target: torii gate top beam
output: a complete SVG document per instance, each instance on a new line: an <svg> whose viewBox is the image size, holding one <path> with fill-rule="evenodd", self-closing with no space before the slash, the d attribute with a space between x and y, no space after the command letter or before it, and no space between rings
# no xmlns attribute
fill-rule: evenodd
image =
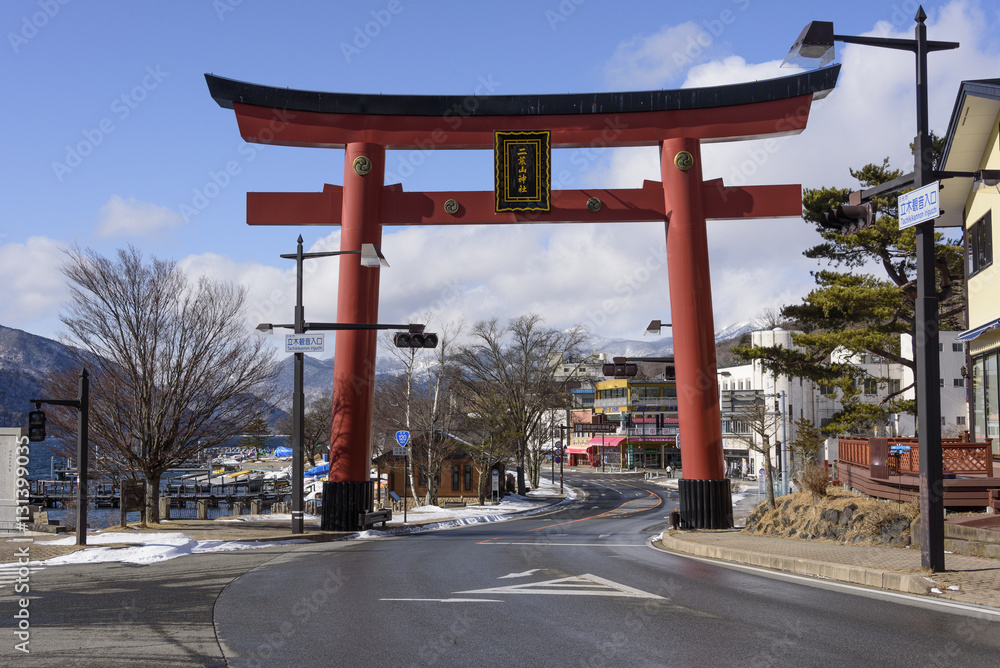
<svg viewBox="0 0 1000 668"><path fill-rule="evenodd" d="M824 97L835 87L840 65L791 76L754 82L702 88L632 92L546 95L434 96L331 93L262 86L205 74L211 95L221 107L235 109L242 137L248 142L305 147L342 148L353 142L373 142L391 149L493 149L495 129L532 130L542 127L551 131L553 148L577 148L594 146L595 137L602 137L606 146L648 146L679 136L711 142L796 134L804 130L812 100ZM733 106L744 106L740 114L733 114Z"/></svg>

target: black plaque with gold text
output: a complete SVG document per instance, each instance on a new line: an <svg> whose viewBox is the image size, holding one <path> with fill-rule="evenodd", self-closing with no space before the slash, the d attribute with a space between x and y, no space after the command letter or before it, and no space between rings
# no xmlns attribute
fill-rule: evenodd
<svg viewBox="0 0 1000 668"><path fill-rule="evenodd" d="M496 131L495 136L495 182L496 212L509 211L549 211L551 207L550 186L551 156L550 131Z"/></svg>

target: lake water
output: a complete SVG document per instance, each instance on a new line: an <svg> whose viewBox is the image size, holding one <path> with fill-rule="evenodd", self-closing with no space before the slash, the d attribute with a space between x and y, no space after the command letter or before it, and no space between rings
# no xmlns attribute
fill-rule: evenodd
<svg viewBox="0 0 1000 668"><path fill-rule="evenodd" d="M53 439L42 442L29 443L28 478L32 480L53 480L53 471L66 467L68 463L66 459L56 453L55 449L63 449L62 444ZM88 510L88 525L92 528L99 529L120 525L120 508L95 508L92 504ZM187 508L170 508L171 517L179 519L196 519L198 509L190 503ZM58 508L47 509L48 517L64 523L68 523L70 511ZM230 516L232 512L229 507L223 505L217 508L208 508L208 519ZM275 437L268 446L284 445L286 440L284 437ZM127 522L139 522L139 512L132 512L127 515Z"/></svg>

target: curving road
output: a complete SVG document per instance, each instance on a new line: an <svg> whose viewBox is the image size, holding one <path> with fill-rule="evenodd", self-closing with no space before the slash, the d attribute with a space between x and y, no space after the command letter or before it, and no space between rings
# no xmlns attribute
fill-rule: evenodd
<svg viewBox="0 0 1000 668"><path fill-rule="evenodd" d="M925 599L722 566L655 550L646 542L666 526L668 513L676 504L676 495L629 475L575 474L570 483L581 493L578 499L547 512L504 522L467 526L441 532L311 545L278 555L233 581L219 596L214 607L215 630L230 666L578 666L851 666L876 662L881 666L995 666L1000 660L1000 614L961 606L946 607Z"/></svg>

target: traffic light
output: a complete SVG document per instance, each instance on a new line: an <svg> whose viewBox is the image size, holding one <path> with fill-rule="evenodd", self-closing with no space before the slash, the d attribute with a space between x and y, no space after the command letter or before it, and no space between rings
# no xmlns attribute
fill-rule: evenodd
<svg viewBox="0 0 1000 668"><path fill-rule="evenodd" d="M394 343L396 347L405 348L436 348L438 344L438 335L434 333L429 333L399 332L394 335Z"/></svg>
<svg viewBox="0 0 1000 668"><path fill-rule="evenodd" d="M45 422L46 418L44 411L38 410L29 412L28 421L28 433L29 441L34 442L40 442L46 440Z"/></svg>
<svg viewBox="0 0 1000 668"><path fill-rule="evenodd" d="M627 363L627 358L623 357L615 357L612 364L604 364L602 367L603 375L619 377L621 376L630 377L637 375L637 365L633 363Z"/></svg>
<svg viewBox="0 0 1000 668"><path fill-rule="evenodd" d="M835 210L823 214L820 219L820 225L825 228L838 230L843 233L850 234L871 227L875 222L877 208L875 202L867 202L857 206L847 205L838 206Z"/></svg>

